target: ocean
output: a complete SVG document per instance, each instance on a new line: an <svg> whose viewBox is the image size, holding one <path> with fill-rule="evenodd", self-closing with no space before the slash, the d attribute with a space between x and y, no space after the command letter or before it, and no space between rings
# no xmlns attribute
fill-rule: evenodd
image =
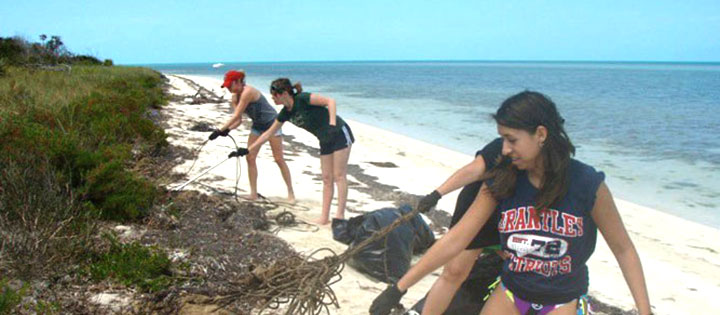
<svg viewBox="0 0 720 315"><path fill-rule="evenodd" d="M607 184L614 196L720 229L720 95L720 63L623 63L601 62L483 62L479 61L375 62L360 62L226 63L222 68L213 68L211 63L141 65L166 73L208 76L222 79L224 72L230 69L244 69L248 76L247 83L265 92L272 80L283 76L303 83L304 90L336 98L340 116L471 155L497 136L496 127L490 116L507 97L524 90L539 91L551 97L566 120L566 129L577 150L576 158L605 172ZM434 179L439 186L444 179Z"/></svg>

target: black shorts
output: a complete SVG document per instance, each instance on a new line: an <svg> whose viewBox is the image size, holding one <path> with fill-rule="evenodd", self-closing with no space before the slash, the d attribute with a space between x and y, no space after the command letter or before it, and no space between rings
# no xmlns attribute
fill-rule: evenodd
<svg viewBox="0 0 720 315"><path fill-rule="evenodd" d="M346 123L341 128L342 132L337 133L335 137L326 142L320 142L320 155L326 155L345 148L350 146L355 141L354 137L350 128Z"/></svg>
<svg viewBox="0 0 720 315"><path fill-rule="evenodd" d="M467 247L466 249L477 249L500 244L499 233L497 229L500 215L495 210L489 219ZM483 181L476 181L476 182L466 185L461 191L458 196L455 209L450 225L451 228L458 222L467 211L475 199L482 186Z"/></svg>

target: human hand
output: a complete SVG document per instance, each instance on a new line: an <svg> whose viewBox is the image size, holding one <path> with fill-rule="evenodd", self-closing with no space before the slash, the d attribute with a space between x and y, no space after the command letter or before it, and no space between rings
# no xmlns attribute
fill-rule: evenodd
<svg viewBox="0 0 720 315"><path fill-rule="evenodd" d="M418 203L418 207L420 212L424 213L428 212L431 208L435 206L441 197L440 193L436 190L433 191L433 192L427 195L421 199Z"/></svg>
<svg viewBox="0 0 720 315"><path fill-rule="evenodd" d="M228 158L237 157L242 157L248 154L249 152L250 151L246 148L239 148L235 151L232 151L228 156Z"/></svg>
<svg viewBox="0 0 720 315"><path fill-rule="evenodd" d="M393 284L385 290L377 297L375 299L371 305L369 311L371 315L387 315L399 304L401 297L408 291L401 292L397 286L397 284Z"/></svg>

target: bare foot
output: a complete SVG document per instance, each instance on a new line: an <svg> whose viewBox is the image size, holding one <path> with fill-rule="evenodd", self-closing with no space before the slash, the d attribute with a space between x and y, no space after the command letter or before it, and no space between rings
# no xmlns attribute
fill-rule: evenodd
<svg viewBox="0 0 720 315"><path fill-rule="evenodd" d="M330 221L329 220L320 218L321 219L317 219L313 220L313 224L314 223L318 225L326 225L330 223Z"/></svg>
<svg viewBox="0 0 720 315"><path fill-rule="evenodd" d="M248 200L254 201L258 199L258 195L256 194L250 194L249 195L245 195L241 196L241 198Z"/></svg>
<svg viewBox="0 0 720 315"><path fill-rule="evenodd" d="M295 196L293 195L288 195L287 200L287 202L291 204L295 204L296 202Z"/></svg>

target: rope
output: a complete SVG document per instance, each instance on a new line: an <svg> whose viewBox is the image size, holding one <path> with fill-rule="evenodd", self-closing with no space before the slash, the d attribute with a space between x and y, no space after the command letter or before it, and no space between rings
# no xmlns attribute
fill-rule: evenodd
<svg viewBox="0 0 720 315"><path fill-rule="evenodd" d="M346 262L366 246L386 237L393 229L410 220L420 212L417 208L407 213L359 244L338 255L329 248L320 248L303 259L299 256L278 261L266 268L260 268L245 277L238 285L239 289L229 292L225 295L215 298L215 302L219 305L218 309L238 301L250 298L260 299L266 301L260 309L260 314L267 309L277 309L283 304L287 304L286 314L306 314L317 315L324 311L329 314L329 306L340 307L331 285L342 279L341 273L344 268ZM327 254L321 259L313 258L319 253Z"/></svg>

